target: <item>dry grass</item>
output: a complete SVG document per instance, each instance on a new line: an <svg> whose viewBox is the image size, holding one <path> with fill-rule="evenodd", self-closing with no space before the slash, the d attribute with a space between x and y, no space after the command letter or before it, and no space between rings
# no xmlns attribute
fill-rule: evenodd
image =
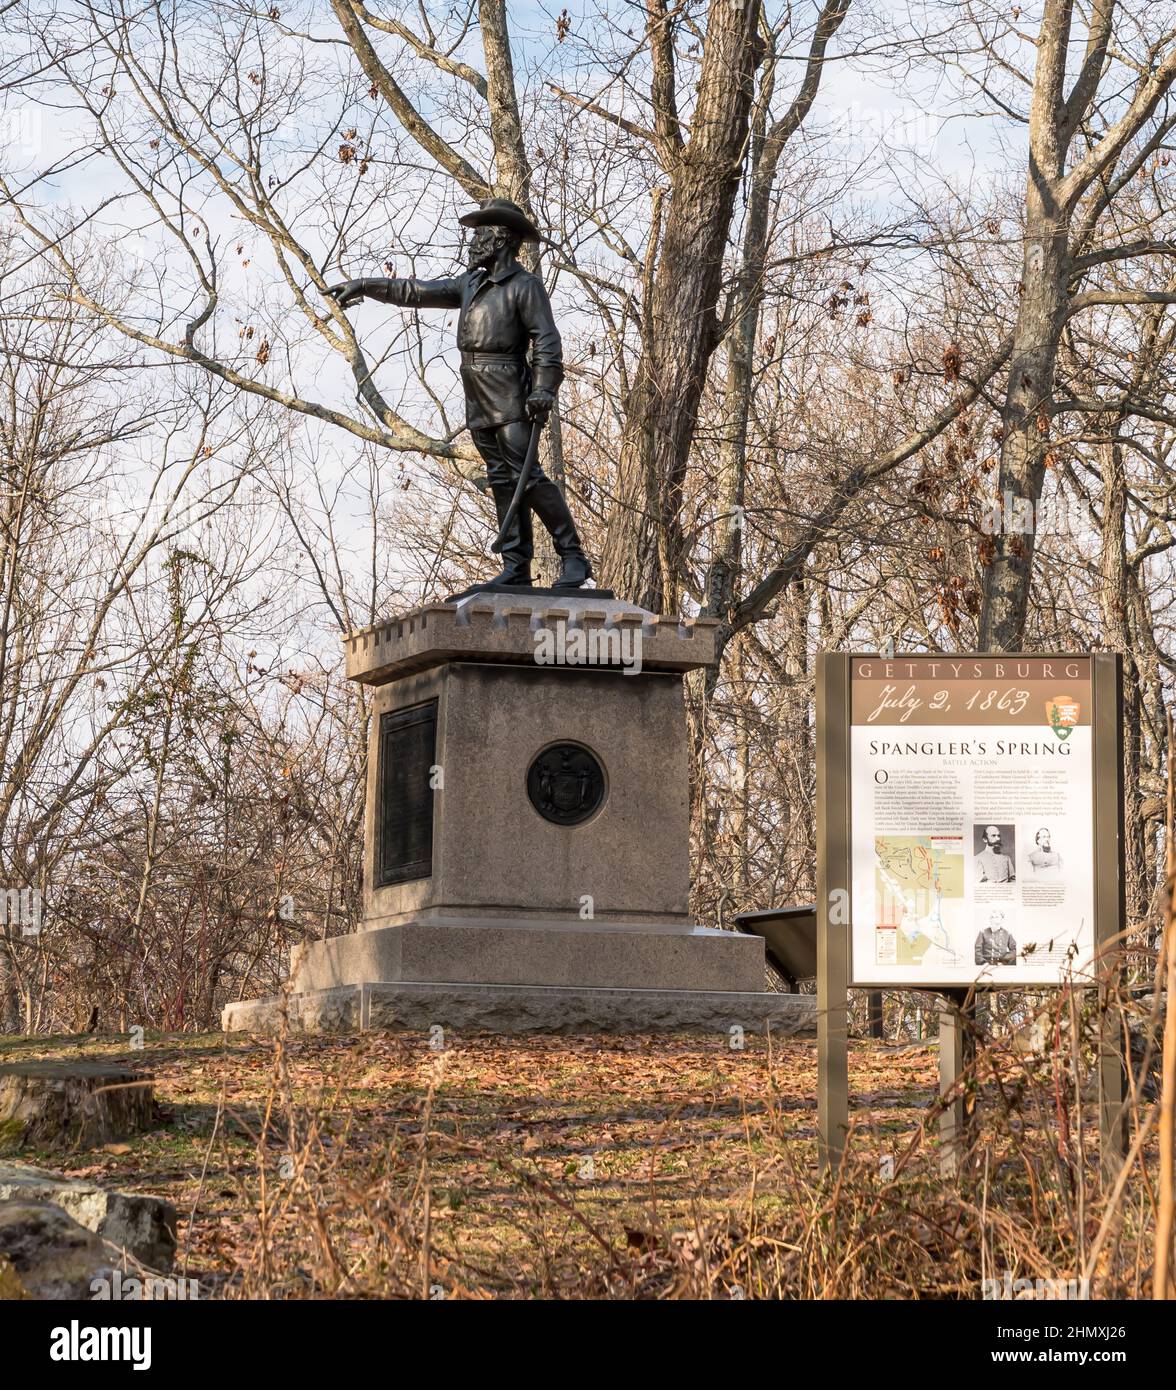
<svg viewBox="0 0 1176 1390"><path fill-rule="evenodd" d="M1008 1039L982 1048L967 1085L979 1108L975 1142L965 1173L953 1180L939 1176L935 1049L855 1042L850 1055L855 1114L845 1164L834 1176L818 1172L815 1138L815 1050L810 1041L749 1042L742 1052L717 1038L452 1039L442 1052L416 1036L252 1041L217 1036L148 1038L146 1051L124 1055L153 1068L167 1123L135 1143L70 1157L69 1170L169 1196L180 1210L183 1269L209 1297L762 1297L837 1298L979 1297L983 1277L1090 1279L1094 1297L1146 1297L1152 1279L1154 1104L1141 1094L1130 1115L1137 1153L1111 1203L1099 1183L1090 1021L1060 994L1047 1056L1027 1058ZM84 1052L122 1053L118 1044L90 1043ZM49 1056L44 1039L23 1046Z"/></svg>

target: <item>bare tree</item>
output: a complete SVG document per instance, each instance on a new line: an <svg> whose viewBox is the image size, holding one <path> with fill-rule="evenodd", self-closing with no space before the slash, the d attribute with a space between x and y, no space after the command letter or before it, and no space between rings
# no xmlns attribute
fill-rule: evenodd
<svg viewBox="0 0 1176 1390"><path fill-rule="evenodd" d="M1165 5L1143 14L1128 11L1113 0L1094 0L1081 26L1073 0L1045 0L1029 73L1002 55L1001 45L1012 36L1024 52L1029 38L993 11L977 21L992 65L1012 74L1030 96L1026 117L1028 154L1023 233L1023 259L1007 384L1003 400L999 490L1035 508L1040 499L1055 418L1068 407L1054 392L1061 335L1075 316L1102 305L1174 302L1170 290L1114 289L1098 282L1099 273L1134 258L1173 255L1171 239L1137 223L1121 230L1117 216L1125 192L1163 148L1176 123L1166 101L1176 76L1176 28L1164 27ZM1032 580L1034 536L1000 532L986 577L979 638L984 649L1017 650L1022 644Z"/></svg>
<svg viewBox="0 0 1176 1390"><path fill-rule="evenodd" d="M232 503L245 473L219 470L209 459L218 450L231 455L235 425L226 425L224 399L160 400L129 375L141 363L118 344L114 356L101 324L74 303L54 299L47 284L15 271L6 278L0 352L0 681L0 866L5 884L36 892L45 902L45 920L34 933L7 921L0 944L0 1007L9 1026L20 994L29 1015L28 965L41 965L52 934L54 894L88 820L122 775L107 757L111 738L125 723L150 678L151 663L193 636L188 624L146 623L142 595L156 564L174 549L179 532L203 525ZM135 457L133 444L150 430L157 454L149 464Z"/></svg>

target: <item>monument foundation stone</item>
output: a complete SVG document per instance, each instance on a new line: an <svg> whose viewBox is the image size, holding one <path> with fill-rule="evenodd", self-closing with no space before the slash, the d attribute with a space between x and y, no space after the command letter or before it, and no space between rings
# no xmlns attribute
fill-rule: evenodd
<svg viewBox="0 0 1176 1390"><path fill-rule="evenodd" d="M765 993L763 940L697 926L689 921L689 780L683 673L714 662L714 622L671 620L589 590L551 596L520 589L432 605L346 638L348 676L371 688L362 929L350 935L310 943L297 951L288 990L281 998L228 1005L225 1030L268 1031L284 1023L310 1031L432 1026L546 1031L761 1028L768 1022L781 1033L816 1030L811 997Z"/></svg>

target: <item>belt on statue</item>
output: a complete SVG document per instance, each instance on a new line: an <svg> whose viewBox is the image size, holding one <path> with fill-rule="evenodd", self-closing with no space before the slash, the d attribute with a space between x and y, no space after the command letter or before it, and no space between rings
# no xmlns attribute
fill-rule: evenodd
<svg viewBox="0 0 1176 1390"><path fill-rule="evenodd" d="M526 365L525 353L517 352L502 353L461 351L461 360L463 365L477 365L485 363L510 363L520 365Z"/></svg>

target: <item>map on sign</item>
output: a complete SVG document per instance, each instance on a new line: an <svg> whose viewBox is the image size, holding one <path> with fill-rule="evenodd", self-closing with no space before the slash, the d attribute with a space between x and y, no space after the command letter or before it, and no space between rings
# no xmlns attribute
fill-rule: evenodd
<svg viewBox="0 0 1176 1390"><path fill-rule="evenodd" d="M877 964L906 966L957 965L961 963L951 944L952 928L964 901L964 855L962 838L921 835L887 835L874 838L875 865L876 923L875 958Z"/></svg>

